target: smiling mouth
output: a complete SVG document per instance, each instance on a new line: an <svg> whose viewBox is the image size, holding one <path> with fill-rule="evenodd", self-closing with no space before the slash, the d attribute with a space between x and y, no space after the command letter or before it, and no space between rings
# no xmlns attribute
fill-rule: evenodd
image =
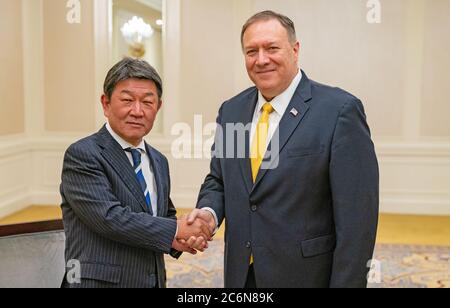
<svg viewBox="0 0 450 308"><path fill-rule="evenodd" d="M140 127L144 127L144 125L140 123L132 122L127 122L128 125L136 126Z"/></svg>
<svg viewBox="0 0 450 308"><path fill-rule="evenodd" d="M256 73L258 74L265 74L275 72L275 70L266 70L268 71L262 71Z"/></svg>

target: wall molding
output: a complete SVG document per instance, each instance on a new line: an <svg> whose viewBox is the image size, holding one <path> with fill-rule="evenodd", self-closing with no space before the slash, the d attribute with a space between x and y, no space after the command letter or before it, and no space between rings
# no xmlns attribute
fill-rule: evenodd
<svg viewBox="0 0 450 308"><path fill-rule="evenodd" d="M401 214L434 215L445 215L450 216L450 191L426 190L382 190L380 194L380 209L382 213Z"/></svg>
<svg viewBox="0 0 450 308"><path fill-rule="evenodd" d="M27 196L21 196L17 197L13 197L9 199L3 200L0 199L0 218L3 218L18 212L28 207L30 203L29 197Z"/></svg>
<svg viewBox="0 0 450 308"><path fill-rule="evenodd" d="M450 187L446 188L450 182L450 143L427 142L410 144L378 143L377 148L381 173L380 206L382 213L431 215L450 215ZM29 182L22 184L16 181L11 182L5 181L6 187L0 187L0 218L20 210L30 205L52 205L59 206L61 199L59 192L60 174L64 152L72 143L84 137L79 135L63 136L54 134L37 138L27 138L22 135L11 138L1 138L0 153L0 173L7 174L11 163L17 164L19 160L28 160L26 167L31 165L32 174L29 178ZM165 138L161 136L148 136L147 141L169 158L171 165L172 189L172 199L178 208L191 208L195 206L201 181L207 174L193 174L208 171L209 161L196 159L188 160L174 160L171 156L171 143L174 138ZM189 182L182 180L189 174Z"/></svg>
<svg viewBox="0 0 450 308"><path fill-rule="evenodd" d="M30 205L30 198L29 194L25 189L25 191L20 188L13 189L9 189L8 191L3 191L0 195L0 218L5 217L22 210Z"/></svg>
<svg viewBox="0 0 450 308"><path fill-rule="evenodd" d="M53 191L43 191L35 190L30 192L30 199L33 205L40 206L52 206L59 207L62 201L60 196L59 189L57 192Z"/></svg>
<svg viewBox="0 0 450 308"><path fill-rule="evenodd" d="M383 158L386 157L416 157L435 158L440 157L450 159L450 141L445 143L439 142L408 143L398 144L400 143L378 143L376 147L378 155Z"/></svg>
<svg viewBox="0 0 450 308"><path fill-rule="evenodd" d="M23 135L19 135L15 138L4 138L0 139L0 159L4 159L21 153L25 153L29 151L29 144L26 140L26 139Z"/></svg>

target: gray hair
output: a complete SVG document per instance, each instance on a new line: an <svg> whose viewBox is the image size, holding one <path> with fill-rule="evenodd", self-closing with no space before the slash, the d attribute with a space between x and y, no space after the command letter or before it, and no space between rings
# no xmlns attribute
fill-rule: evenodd
<svg viewBox="0 0 450 308"><path fill-rule="evenodd" d="M119 62L111 68L106 77L104 84L104 94L110 99L115 88L118 83L125 80L134 78L139 79L152 81L155 83L159 100L161 99L163 93L162 82L161 78L158 73L150 64L143 60L139 60L130 58L125 58Z"/></svg>
<svg viewBox="0 0 450 308"><path fill-rule="evenodd" d="M287 31L289 40L293 44L295 44L297 40L295 25L291 19L284 15L277 13L273 11L268 10L256 14L249 19L247 21L244 25L242 29L241 36L241 44L243 48L243 41L244 35L246 31L250 26L259 21L278 20L281 24Z"/></svg>

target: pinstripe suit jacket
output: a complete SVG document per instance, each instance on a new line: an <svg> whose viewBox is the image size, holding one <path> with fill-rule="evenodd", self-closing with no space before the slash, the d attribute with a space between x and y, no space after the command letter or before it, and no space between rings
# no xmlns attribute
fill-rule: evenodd
<svg viewBox="0 0 450 308"><path fill-rule="evenodd" d="M157 183L158 197L158 217L154 217L148 212L144 195L136 178L133 168L121 146L114 140L104 126L99 132L70 146L65 155L61 187L63 219L66 237L66 248L65 252L66 262L77 259L81 265L81 283L71 285L64 281L63 287L136 287L141 288L166 287L164 253L170 253L176 258L180 254L170 249L177 229L176 211L170 197L170 179L167 159L160 153L146 144Z"/></svg>

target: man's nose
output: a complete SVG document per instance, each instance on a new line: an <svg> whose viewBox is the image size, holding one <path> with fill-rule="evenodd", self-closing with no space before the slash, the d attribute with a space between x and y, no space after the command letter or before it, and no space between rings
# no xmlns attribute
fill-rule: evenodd
<svg viewBox="0 0 450 308"><path fill-rule="evenodd" d="M132 107L131 114L136 117L143 116L143 110L140 102L138 101L136 101L133 105Z"/></svg>
<svg viewBox="0 0 450 308"><path fill-rule="evenodd" d="M257 65L262 66L263 66L269 63L270 61L264 49L261 49L258 53L257 61Z"/></svg>

